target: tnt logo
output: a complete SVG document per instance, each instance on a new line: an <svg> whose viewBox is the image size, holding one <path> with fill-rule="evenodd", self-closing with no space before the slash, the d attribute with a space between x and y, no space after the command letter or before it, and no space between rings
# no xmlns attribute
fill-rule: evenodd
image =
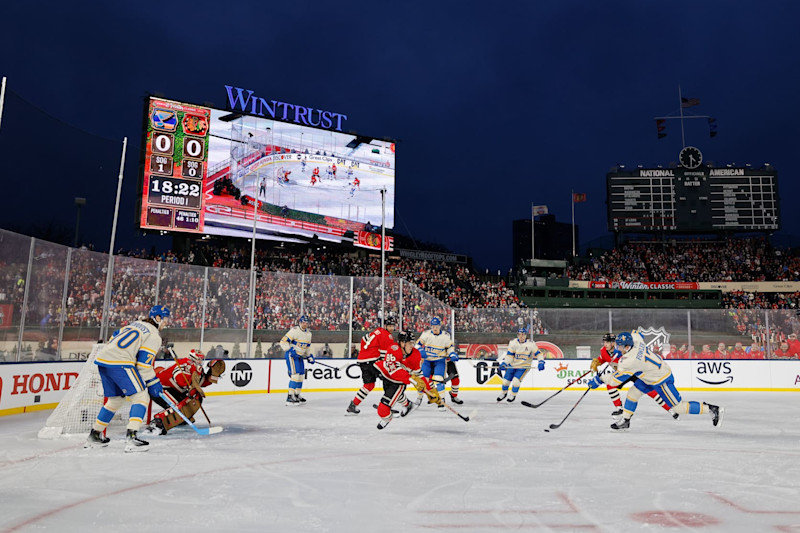
<svg viewBox="0 0 800 533"><path fill-rule="evenodd" d="M253 372L249 364L245 362L238 362L233 368L230 373L230 378L233 384L237 387L244 387L252 380Z"/></svg>

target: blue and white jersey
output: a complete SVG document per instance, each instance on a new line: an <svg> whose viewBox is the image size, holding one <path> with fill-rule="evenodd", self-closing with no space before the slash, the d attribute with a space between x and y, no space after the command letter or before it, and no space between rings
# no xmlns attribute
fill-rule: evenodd
<svg viewBox="0 0 800 533"><path fill-rule="evenodd" d="M143 379L148 381L156 377L153 365L156 355L162 343L158 328L148 322L136 321L120 329L101 350L95 361L98 366L132 368L136 368Z"/></svg>
<svg viewBox="0 0 800 533"><path fill-rule="evenodd" d="M631 332L634 343L633 347L619 358L616 371L612 374L605 374L600 377L607 385L618 386L634 375L647 385L658 385L672 375L671 368L660 356L649 349L646 344L642 335L637 332Z"/></svg>
<svg viewBox="0 0 800 533"><path fill-rule="evenodd" d="M293 347L298 355L303 356L307 356L310 351L312 333L310 329L302 330L299 326L295 326L289 330L280 341L280 345L284 352Z"/></svg>
<svg viewBox="0 0 800 533"><path fill-rule="evenodd" d="M533 340L527 338L524 342L520 342L516 337L509 342L507 352L504 358L504 362L512 368L523 368L530 369L533 360L541 355L537 345Z"/></svg>
<svg viewBox="0 0 800 533"><path fill-rule="evenodd" d="M448 357L455 352L452 340L448 332L441 330L438 336L429 329L423 332L419 338L415 346L421 353L425 352L424 358L428 361L434 361Z"/></svg>

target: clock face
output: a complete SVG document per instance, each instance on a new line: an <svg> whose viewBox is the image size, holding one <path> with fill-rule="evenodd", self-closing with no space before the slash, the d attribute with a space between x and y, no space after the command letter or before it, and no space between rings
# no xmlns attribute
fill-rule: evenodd
<svg viewBox="0 0 800 533"><path fill-rule="evenodd" d="M687 146L680 151L679 160L682 166L689 169L695 169L702 164L703 158L701 151L695 147Z"/></svg>

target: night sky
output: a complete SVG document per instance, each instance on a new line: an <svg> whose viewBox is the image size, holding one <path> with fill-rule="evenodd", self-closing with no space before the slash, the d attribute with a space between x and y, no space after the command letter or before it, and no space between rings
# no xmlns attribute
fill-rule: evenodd
<svg viewBox="0 0 800 533"><path fill-rule="evenodd" d="M397 139L397 231L474 257L477 267L507 270L511 265L511 222L529 216L531 203L547 205L558 221L570 222L570 191L587 194L587 202L575 206L582 246L609 242L606 226L605 175L614 164L654 166L674 162L682 145L678 121L667 123L667 138L657 139L654 117L678 112L678 91L702 102L686 112L716 117L719 135L710 139L705 120L687 120L686 141L718 164L771 164L779 171L783 242L798 245L800 210L793 207L798 193L800 94L800 3L793 1L722 1L514 2L500 3L459 1L355 2L294 1L290 2L95 3L27 2L12 0L2 5L0 75L9 77L0 135L0 173L5 191L0 227L20 229L51 224L71 235L75 220L74 196L87 197L80 233L103 251L108 249L122 138L129 137L117 244L130 249L152 243L138 237L134 226L143 102L146 93L158 93L169 99L226 107L224 84L252 89L260 96L346 114L345 131Z"/></svg>

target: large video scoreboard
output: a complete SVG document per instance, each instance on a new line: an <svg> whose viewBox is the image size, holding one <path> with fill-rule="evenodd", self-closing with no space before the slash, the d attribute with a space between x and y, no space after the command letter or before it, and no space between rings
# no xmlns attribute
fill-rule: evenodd
<svg viewBox="0 0 800 533"><path fill-rule="evenodd" d="M251 237L256 226L256 238L285 240L289 237L312 238L340 242L347 232L372 231L381 224L385 209L385 227L394 227L395 146L393 142L250 115L249 111L223 110L152 97L146 103L143 164L141 178L139 224L142 229L244 237Z"/></svg>
<svg viewBox="0 0 800 533"><path fill-rule="evenodd" d="M609 231L640 232L674 232L711 233L723 231L775 231L780 229L777 172L773 169L729 168L713 168L701 166L692 170L680 167L611 172L607 174L607 201L608 227Z"/></svg>

